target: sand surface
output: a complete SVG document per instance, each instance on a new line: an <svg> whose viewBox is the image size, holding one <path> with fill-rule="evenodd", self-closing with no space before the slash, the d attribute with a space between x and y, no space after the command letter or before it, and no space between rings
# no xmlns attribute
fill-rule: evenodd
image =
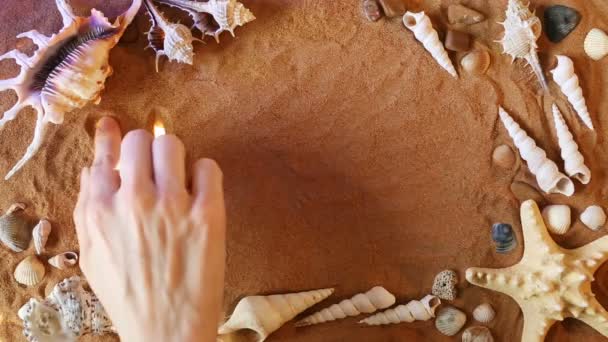
<svg viewBox="0 0 608 342"><path fill-rule="evenodd" d="M481 302L490 302L499 314L489 326L499 341L518 341L524 320L516 303L506 296L466 284L463 271L470 266L504 267L515 263L522 256L522 244L510 255L496 255L489 231L492 222L512 222L521 243L518 202L508 189L513 180L531 180L524 163L508 171L492 166L491 155L494 146L512 143L497 116L497 105L502 104L562 167L550 110L553 99L559 104L594 175L590 185L577 185L575 197L546 196L547 202L571 204L575 218L589 204L607 205L608 181L605 170L608 163L608 57L596 63L585 56L582 47L585 34L594 26L608 30L608 3L604 0L564 0L559 2L579 9L584 19L574 33L560 44L552 44L543 36L539 43L544 66L552 55L564 53L573 58L597 131L585 129L553 82L549 85L555 97L538 95L536 81L522 64L512 62L493 41L500 38L505 0L472 0L464 2L488 15L488 20L467 30L492 51L492 65L486 77L463 75L458 81L441 69L398 19L370 23L361 14L360 1L250 0L244 2L259 19L237 31L237 37L222 36L222 44L197 45L194 66L161 62L161 73L155 73L153 52L144 50L146 37L132 35L110 53L114 71L100 106L91 105L67 115L63 125L50 128L46 145L16 177L0 184L0 210L5 210L14 200L28 203L31 217L48 217L55 226L44 258L69 250L79 250L71 217L78 191L78 171L92 160L92 132L95 121L104 113L116 114L125 130L150 126L154 116L161 116L169 131L184 139L190 158L211 157L218 160L224 171L229 224L225 307L227 313L243 295L289 292L336 286L336 293L316 310L379 284L387 287L402 303L429 293L435 273L447 268L458 270L460 295L453 304L469 313ZM275 333L268 341L437 341L460 340L439 335L430 321L375 328L357 327L355 318L296 331L291 322ZM44 296L45 288L79 270L60 271L47 267L47 276L38 287L27 289L17 285L11 275L17 263L34 249L17 254L0 247L0 341L24 341L16 311L32 296ZM0 15L0 52L28 42L14 37L33 28L50 35L62 26L52 0L5 0ZM0 133L0 174L4 175L26 150L33 129L35 112L28 108ZM603 337L585 324L569 319L552 327L546 341L602 341ZM563 247L576 247L606 234L606 229L592 233L577 220L569 233L556 239ZM115 17L130 1L73 0L77 13L84 14L93 6ZM422 4L441 33L446 30L445 7L453 1L434 0ZM608 265L599 269L593 288L603 305L608 305ZM0 62L0 78L16 75L15 63ZM7 110L15 100L15 93L5 92L0 95L0 109ZM142 11L132 30L146 31L149 23ZM553 1L532 0L539 13ZM114 337L82 339L86 341L116 341Z"/></svg>

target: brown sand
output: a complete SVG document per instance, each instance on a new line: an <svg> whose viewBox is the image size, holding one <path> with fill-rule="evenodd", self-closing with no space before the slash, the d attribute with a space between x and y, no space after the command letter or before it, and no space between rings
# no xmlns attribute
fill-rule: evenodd
<svg viewBox="0 0 608 342"><path fill-rule="evenodd" d="M162 63L161 73L155 73L153 53L144 50L145 37L115 47L110 58L116 74L108 80L102 103L67 115L65 124L50 129L45 148L12 180L0 183L0 207L3 211L14 201L27 201L32 215L50 218L55 226L45 258L62 251L78 249L71 215L77 196L79 170L91 161L93 123L104 113L115 113L126 130L150 125L152 116L161 115L171 132L183 138L192 158L216 157L225 172L229 224L225 306L228 313L241 295L288 292L334 286L337 293L316 309L380 284L395 293L401 302L428 294L435 274L446 267L460 272L460 297L453 303L470 314L476 305L487 300L497 309L498 317L489 325L498 341L517 341L524 321L516 302L503 295L468 285L463 277L468 266L504 267L521 258L522 246L507 256L495 254L488 229L494 221L512 222L521 241L517 202L508 189L512 179L530 179L524 166L506 172L491 165L492 148L511 141L497 118L497 104L504 104L556 162L560 159L550 112L551 98L536 96L536 81L520 63L512 64L493 41L500 37L505 0L472 0L464 2L488 15L488 20L469 29L478 41L491 47L493 62L487 77L464 75L457 81L443 71L398 20L370 23L362 17L359 1L263 0L247 2L259 20L237 30L237 39L222 35L222 44L197 45L194 66ZM589 204L607 205L608 183L604 169L607 164L608 58L594 63L582 51L583 36L593 27L608 29L608 3L604 0L565 0L559 2L579 9L584 19L574 33L560 44L550 44L544 36L539 43L544 58L561 52L573 57L598 134L586 130L561 95L556 97L594 174L590 185L577 187L575 197L547 196L549 202L571 204L575 217ZM368 329L355 325L356 318L340 322L296 330L291 323L272 335L271 341L441 341L450 339L438 334L431 321ZM11 276L16 263L33 250L18 255L0 247L0 341L22 341L18 309L30 296L42 296L46 286L77 272L47 268L48 275L38 287L29 290L16 285ZM4 1L0 17L0 52L15 47L17 34L34 28L48 34L60 28L60 17L51 0ZM29 145L35 116L29 109L0 133L0 173L4 175ZM605 339L585 324L569 319L552 327L547 341L599 341ZM577 221L570 232L556 240L565 247L577 247L605 234L605 229L594 234ZM73 1L80 14L94 6L116 16L130 1ZM453 1L428 0L422 5L442 32L446 30L445 7ZM593 288L604 305L608 305L608 266L599 269ZM0 63L0 77L13 76L17 69L11 61ZM16 98L7 91L1 95L0 109L7 109ZM147 20L142 14L135 21L141 33L147 29ZM532 1L540 11L552 1ZM109 337L83 339L89 341L115 341ZM560 94L552 82L553 94Z"/></svg>

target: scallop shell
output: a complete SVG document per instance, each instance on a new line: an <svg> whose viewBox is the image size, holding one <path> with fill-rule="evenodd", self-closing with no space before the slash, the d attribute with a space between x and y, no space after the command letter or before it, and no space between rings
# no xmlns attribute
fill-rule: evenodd
<svg viewBox="0 0 608 342"><path fill-rule="evenodd" d="M493 308L490 304L486 303L485 303L476 307L473 312L473 316L476 321L483 323L488 323L492 321L495 317L496 314Z"/></svg>
<svg viewBox="0 0 608 342"><path fill-rule="evenodd" d="M494 340L490 330L486 327L480 326L474 326L468 328L463 332L462 337L462 342L494 342Z"/></svg>
<svg viewBox="0 0 608 342"><path fill-rule="evenodd" d="M516 157L513 150L507 145L498 145L494 150L492 155L493 163L498 166L504 169L511 169L515 163Z"/></svg>
<svg viewBox="0 0 608 342"><path fill-rule="evenodd" d="M608 35L603 31L594 27L588 34L585 39L584 44L584 49L587 55L591 58L595 60L599 60L605 57L608 53Z"/></svg>
<svg viewBox="0 0 608 342"><path fill-rule="evenodd" d="M20 284L27 286L33 286L37 284L44 278L45 272L45 268L42 262L35 256L28 256L18 264L14 272L14 277L16 281Z"/></svg>
<svg viewBox="0 0 608 342"><path fill-rule="evenodd" d="M50 234L52 229L50 222L48 220L42 219L33 230L33 239L36 252L39 255L43 253Z"/></svg>
<svg viewBox="0 0 608 342"><path fill-rule="evenodd" d="M25 218L17 213L25 209L25 204L18 203L11 206L11 207L0 219L0 241L11 250L15 252L21 252L28 248L32 236L31 225Z"/></svg>
<svg viewBox="0 0 608 342"><path fill-rule="evenodd" d="M17 93L18 99L15 105L4 113L0 121L0 130L8 122L14 119L23 108L30 106L36 111L37 117L33 139L22 158L8 173L4 179L9 179L31 159L40 148L43 142L47 123L61 124L66 114L89 103L99 103L106 78L112 74L112 69L109 64L109 52L118 42L120 38L139 10L142 0L134 0L128 10L120 16L113 26L101 12L93 9L90 17L77 17L66 0L56 0L56 5L63 18L63 27L58 33L48 37L34 30L16 36L30 38L38 48L31 58L18 50L12 50L0 56L0 60L13 59L21 68L19 75L11 79L0 80L0 91L11 89Z"/></svg>
<svg viewBox="0 0 608 342"><path fill-rule="evenodd" d="M565 234L569 230L571 226L571 210L569 206L565 205L550 205L543 208L542 215L549 231L554 234L561 235Z"/></svg>
<svg viewBox="0 0 608 342"><path fill-rule="evenodd" d="M48 263L52 266L59 269L65 269L76 266L78 263L78 254L74 252L65 252L55 256L49 259Z"/></svg>
<svg viewBox="0 0 608 342"><path fill-rule="evenodd" d="M603 227L606 222L606 215L604 211L599 205L594 205L589 207L580 215L580 219L583 224L594 231L598 230Z"/></svg>
<svg viewBox="0 0 608 342"><path fill-rule="evenodd" d="M580 22L581 16L579 12L572 8L561 5L554 5L556 6L551 6L545 10L544 14L546 34L550 41L556 43L560 42L574 30Z"/></svg>
<svg viewBox="0 0 608 342"><path fill-rule="evenodd" d="M511 225L504 223L497 223L492 226L492 238L495 243L496 249L497 252L503 254L507 253L513 250L517 245L517 240Z"/></svg>
<svg viewBox="0 0 608 342"><path fill-rule="evenodd" d="M468 53L461 59L460 64L463 70L473 74L481 75L486 73L491 63L491 58L489 53L484 49L479 49Z"/></svg>
<svg viewBox="0 0 608 342"><path fill-rule="evenodd" d="M451 306L447 306L440 309L437 315L435 322L435 326L439 332L447 336L455 336L466 323L466 314L463 312Z"/></svg>
<svg viewBox="0 0 608 342"><path fill-rule="evenodd" d="M454 300L457 296L457 291L456 287L458 280L456 272L452 270L444 270L436 275L432 288L432 294L442 299L449 300Z"/></svg>

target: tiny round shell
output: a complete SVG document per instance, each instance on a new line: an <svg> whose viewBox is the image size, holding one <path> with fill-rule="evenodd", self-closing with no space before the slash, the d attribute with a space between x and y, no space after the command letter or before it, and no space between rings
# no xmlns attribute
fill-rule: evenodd
<svg viewBox="0 0 608 342"><path fill-rule="evenodd" d="M473 316L476 321L483 323L488 323L492 321L495 317L496 314L494 310L490 304L486 303L485 303L476 307L473 312Z"/></svg>
<svg viewBox="0 0 608 342"><path fill-rule="evenodd" d="M462 342L494 342L494 340L490 330L486 327L480 326L474 326L468 328L463 332L462 337Z"/></svg>
<svg viewBox="0 0 608 342"><path fill-rule="evenodd" d="M443 307L438 313L435 321L435 325L438 331L447 336L455 336L466 323L466 314L463 312L451 306Z"/></svg>
<svg viewBox="0 0 608 342"><path fill-rule="evenodd" d="M549 205L542 210L542 215L549 231L554 234L561 235L565 234L569 230L571 226L571 210L569 206L565 205Z"/></svg>
<svg viewBox="0 0 608 342"><path fill-rule="evenodd" d="M584 42L584 49L587 55L591 58L595 60L599 60L608 55L608 35L600 29L594 28L588 34Z"/></svg>
<svg viewBox="0 0 608 342"><path fill-rule="evenodd" d="M480 75L485 74L489 67L491 62L491 58L489 54L486 50L476 50L466 54L461 60L460 63L462 68L469 73Z"/></svg>
<svg viewBox="0 0 608 342"><path fill-rule="evenodd" d="M48 263L52 266L59 269L66 269L77 265L78 261L78 254L74 252L66 252L55 256L48 260Z"/></svg>
<svg viewBox="0 0 608 342"><path fill-rule="evenodd" d="M600 206L594 205L589 207L581 214L580 219L582 223L589 228L593 230L598 230L603 227L606 221L606 215L603 209Z"/></svg>
<svg viewBox="0 0 608 342"><path fill-rule="evenodd" d="M18 264L14 272L14 277L16 281L20 284L27 286L33 286L39 283L44 277L45 273L45 269L43 263L35 256L28 256L22 261Z"/></svg>
<svg viewBox="0 0 608 342"><path fill-rule="evenodd" d="M498 166L504 169L511 169L515 163L516 157L512 149L507 145L498 145L494 150L492 156L493 163Z"/></svg>

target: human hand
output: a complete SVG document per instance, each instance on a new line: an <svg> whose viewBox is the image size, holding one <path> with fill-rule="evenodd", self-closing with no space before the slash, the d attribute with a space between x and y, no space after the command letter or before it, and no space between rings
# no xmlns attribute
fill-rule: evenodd
<svg viewBox="0 0 608 342"><path fill-rule="evenodd" d="M176 136L167 135L154 139L150 133L140 130L129 132L121 143L121 130L114 119L105 117L98 122L95 138L95 155L93 165L82 170L80 195L74 214L81 255L80 265L92 289L100 299L123 341L135 342L140 341L215 341L222 303L225 260L225 212L221 171L214 161L206 159L198 160L192 168L192 185L190 193L186 185L185 147ZM114 170L119 159L120 171Z"/></svg>

